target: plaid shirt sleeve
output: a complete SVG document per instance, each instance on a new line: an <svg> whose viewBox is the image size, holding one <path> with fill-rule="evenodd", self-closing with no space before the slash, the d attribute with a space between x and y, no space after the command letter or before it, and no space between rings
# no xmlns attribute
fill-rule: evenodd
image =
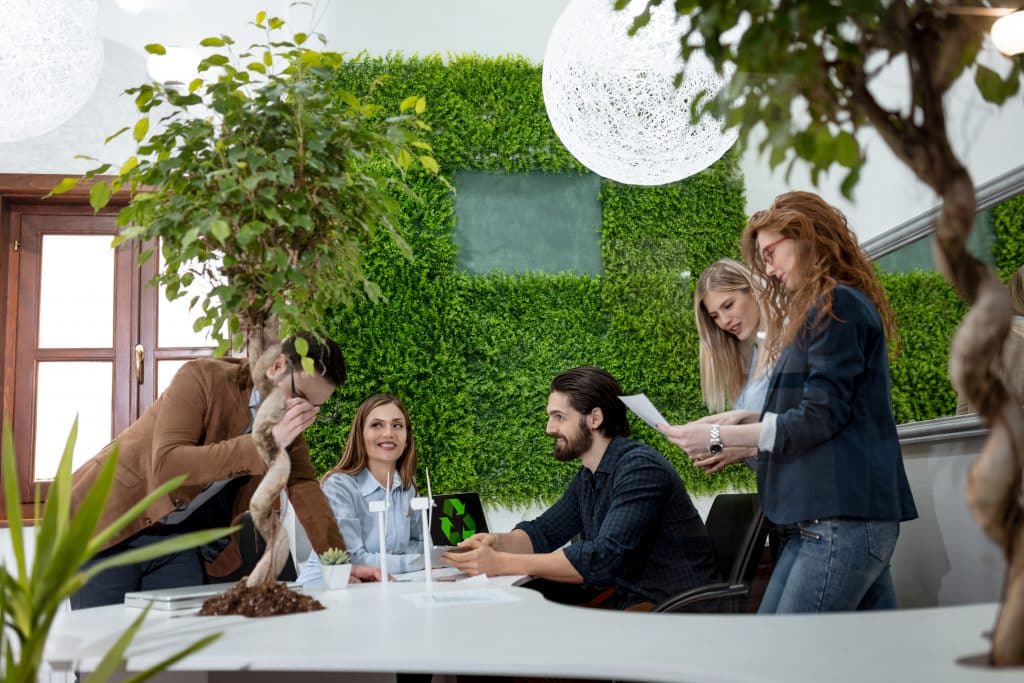
<svg viewBox="0 0 1024 683"><path fill-rule="evenodd" d="M582 530L578 489L580 485L580 478L578 473L563 496L551 507L534 520L521 522L514 528L523 530L529 537L535 553L553 552L567 543Z"/></svg>
<svg viewBox="0 0 1024 683"><path fill-rule="evenodd" d="M626 555L646 540L646 535L659 524L670 486L667 470L650 459L636 459L623 471L617 472L612 485L612 502L596 536L574 544L565 549L566 557L584 579L586 585L605 587L615 585L615 577Z"/></svg>

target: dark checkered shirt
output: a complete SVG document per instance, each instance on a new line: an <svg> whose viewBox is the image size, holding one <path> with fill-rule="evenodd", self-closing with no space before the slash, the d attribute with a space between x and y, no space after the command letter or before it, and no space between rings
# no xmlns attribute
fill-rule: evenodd
<svg viewBox="0 0 1024 683"><path fill-rule="evenodd" d="M562 498L538 518L518 525L530 538L535 553L554 552L578 534L584 539L564 548L565 556L582 576L586 587L616 589L615 603L622 607L646 601L657 603L680 592L718 580L710 543L704 526L678 474L667 460L652 447L623 437L617 437L612 440L595 473L582 466Z"/></svg>

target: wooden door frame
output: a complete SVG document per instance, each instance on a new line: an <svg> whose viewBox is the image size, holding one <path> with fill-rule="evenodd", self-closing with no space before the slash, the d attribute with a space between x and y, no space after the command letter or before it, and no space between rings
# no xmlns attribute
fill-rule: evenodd
<svg viewBox="0 0 1024 683"><path fill-rule="evenodd" d="M12 205L35 204L59 215L61 206L88 207L89 188L97 182L113 180L112 176L99 176L93 179L83 181L66 193L43 200L45 196L67 175L57 174L0 174L0 273L4 274L0 279L0 319L7 321L17 313L17 299L20 257L10 239L13 227ZM0 335L0 366L2 370L0 377L0 420L6 421L13 412L13 390L17 364L9 361L16 349L17 326L5 323L4 333ZM100 213L114 215L130 200L128 190L122 190L111 197L110 204ZM23 518L30 519L34 513L33 504L22 504ZM0 504L0 524L6 519L6 508ZM138 310L137 301L133 301L134 310ZM24 468L19 467L19 479ZM5 497L0 489L0 501Z"/></svg>

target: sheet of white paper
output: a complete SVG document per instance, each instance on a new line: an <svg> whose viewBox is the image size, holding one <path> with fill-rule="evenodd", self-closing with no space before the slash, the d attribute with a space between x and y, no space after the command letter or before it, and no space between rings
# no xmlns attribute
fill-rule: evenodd
<svg viewBox="0 0 1024 683"><path fill-rule="evenodd" d="M647 424L656 429L658 424L669 424L668 422L651 402L644 393L626 396L618 396L623 403Z"/></svg>
<svg viewBox="0 0 1024 683"><path fill-rule="evenodd" d="M501 589L481 588L472 589L442 590L404 595L401 597L411 602L418 608L430 608L449 607L476 604L491 604L515 602L522 599Z"/></svg>

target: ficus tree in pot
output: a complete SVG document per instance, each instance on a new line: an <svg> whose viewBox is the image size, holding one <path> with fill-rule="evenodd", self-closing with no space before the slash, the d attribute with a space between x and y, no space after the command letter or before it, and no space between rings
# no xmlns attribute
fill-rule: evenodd
<svg viewBox="0 0 1024 683"><path fill-rule="evenodd" d="M701 48L721 72L728 64L736 70L722 97L695 102L694 115L709 111L723 116L728 126L737 128L744 143L758 130L766 132L758 145L772 165L808 163L814 183L830 168L846 173L840 189L849 197L866 159L855 133L872 127L900 161L943 200L935 228L937 266L971 308L952 341L949 367L953 385L977 408L991 428L987 443L971 468L968 484L968 502L978 523L1003 550L1008 561L1003 602L993 636L991 658L995 664L1024 665L1024 509L1021 496L1024 467L1024 396L1009 396L1004 378L1020 368L1009 363L1011 311L1008 293L994 272L967 251L965 243L975 221L976 197L971 175L951 145L945 96L960 77L972 78L978 94L987 102L1001 104L1019 93L1023 57L1001 58L981 49L995 18L1016 8L1001 10L993 2L953 3L943 0L846 0L839 2L784 0L675 0L673 9L687 20L680 23L682 55ZM878 96L877 79L888 68L901 70L905 77L904 104L895 106ZM665 0L648 0L630 30L642 31L653 9ZM626 9L629 0L615 0L616 9Z"/></svg>
<svg viewBox="0 0 1024 683"><path fill-rule="evenodd" d="M388 232L408 259L411 251L397 230L401 196L413 196L404 179L409 172L438 173L429 143L421 138L430 128L420 117L426 106L424 98L413 95L400 102L394 115L387 117L371 92L361 97L329 87L333 76L344 63L342 55L309 47L322 35L285 34L284 21L260 11L253 24L265 34L264 42L239 50L231 36L219 35L200 41L210 52L198 65L199 76L187 84L146 83L125 91L133 97L141 118L110 137L132 132L138 152L118 166L103 163L82 176L92 181L89 201L98 211L115 192L128 190L131 201L119 211L116 244L129 240L158 240L164 264L151 283L165 286L168 298L180 297L197 278L210 283L209 294L191 297L195 331L207 329L218 344L217 353L246 348L255 384L263 399L252 430L268 469L250 504L254 522L267 541L267 550L248 580L250 587L276 577L287 557L287 539L270 507L289 478L290 462L270 432L284 414L286 396L266 378L266 365L279 353L279 330L318 330L326 310L361 298L380 299L380 290L364 276L361 250L379 229ZM53 190L56 195L73 187L81 178L66 178ZM149 44L146 51L163 55L163 45ZM298 338L295 349L304 356L309 347ZM313 359L303 358L304 371L313 373Z"/></svg>

